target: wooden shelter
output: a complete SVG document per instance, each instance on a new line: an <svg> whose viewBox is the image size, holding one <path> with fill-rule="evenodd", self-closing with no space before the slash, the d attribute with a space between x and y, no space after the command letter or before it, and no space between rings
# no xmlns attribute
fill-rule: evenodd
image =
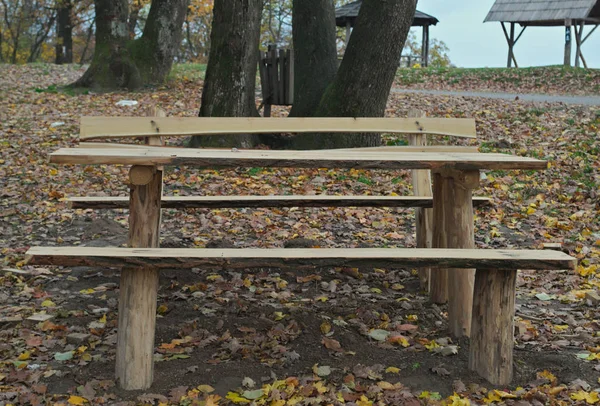
<svg viewBox="0 0 600 406"><path fill-rule="evenodd" d="M414 27L423 27L422 41L421 64L423 66L428 66L429 58L429 43L430 45L429 28L432 25L436 26L439 21L437 18L417 10L412 25ZM336 9L335 12L337 26L346 28L346 34L345 41L347 46L349 40L352 28L358 16L360 8L362 4L362 0L358 0L347 4Z"/></svg>
<svg viewBox="0 0 600 406"><path fill-rule="evenodd" d="M508 45L508 68L512 67L512 62L517 68L518 66L514 53L514 47L528 26L542 26L546 27L557 26L565 26L565 45L564 66L571 66L572 34L572 28L574 28L576 45L575 66L579 67L581 62L586 69L587 64L582 52L582 46L600 24L600 0L496 0L484 22L492 22L496 21L501 23ZM517 23L522 27L520 32L515 38L515 27ZM584 29L587 24L593 26L589 32L584 37ZM510 23L510 33L506 27L505 23Z"/></svg>

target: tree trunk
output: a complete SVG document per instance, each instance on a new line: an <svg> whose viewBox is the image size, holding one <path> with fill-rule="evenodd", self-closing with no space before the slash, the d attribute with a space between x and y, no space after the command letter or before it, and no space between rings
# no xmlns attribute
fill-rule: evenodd
<svg viewBox="0 0 600 406"><path fill-rule="evenodd" d="M304 117L313 116L327 87L334 79L337 69L335 10L333 0L293 0L293 43L295 62L294 71L295 75L294 82L294 103L289 116Z"/></svg>
<svg viewBox="0 0 600 406"><path fill-rule="evenodd" d="M259 55L258 50L263 0L215 0L214 4L210 53L203 90L199 117L241 117L258 116L255 101L255 81ZM192 147L208 146L215 147L232 147L249 148L258 144L258 137L253 135L239 136L240 135L220 136L194 136L188 144Z"/></svg>
<svg viewBox="0 0 600 406"><path fill-rule="evenodd" d="M68 64L73 63L73 52L72 29L71 13L72 11L72 4L70 0L64 0L58 3L57 20L57 30L56 53L55 64L61 64L66 63Z"/></svg>
<svg viewBox="0 0 600 406"><path fill-rule="evenodd" d="M140 73L127 48L128 32L127 28L128 0L94 0L96 15L96 37L94 55L89 68L80 79L75 82L74 86L110 89L119 88L136 89L142 85Z"/></svg>
<svg viewBox="0 0 600 406"><path fill-rule="evenodd" d="M388 97L399 63L402 50L415 14L416 0L390 0L383 2L379 0L364 0L357 19L343 60L335 78L325 92L314 115L326 117L380 117L384 115ZM341 134L306 134L295 137L292 148L300 149L365 147L380 145L380 134L357 134L353 135Z"/></svg>
<svg viewBox="0 0 600 406"><path fill-rule="evenodd" d="M139 40L134 41L131 47L133 58L137 65L143 84L160 84L164 82L171 69L174 57L181 45L183 24L187 12L188 0L153 0L142 36Z"/></svg>
<svg viewBox="0 0 600 406"><path fill-rule="evenodd" d="M95 0L96 14L96 43L94 55L90 67L74 85L85 87L97 87L105 89L124 88L132 90L147 84L159 84L163 82L170 71L175 53L180 45L183 22L186 14L188 0L153 0L142 38L134 41L129 41L128 18L128 0Z"/></svg>

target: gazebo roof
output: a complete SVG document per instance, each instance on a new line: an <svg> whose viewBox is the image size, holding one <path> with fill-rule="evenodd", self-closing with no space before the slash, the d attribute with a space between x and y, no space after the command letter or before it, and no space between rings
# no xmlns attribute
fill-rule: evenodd
<svg viewBox="0 0 600 406"><path fill-rule="evenodd" d="M569 19L591 24L596 24L600 23L600 0L496 0L484 22L496 21L505 22L513 22L518 23L524 26L564 26L566 19Z"/></svg>
<svg viewBox="0 0 600 406"><path fill-rule="evenodd" d="M358 0L340 7L335 10L336 20L336 26L345 27L349 21L352 27L359 13L360 8L362 4L362 0ZM437 18L417 10L414 19L412 26L436 25L439 21Z"/></svg>

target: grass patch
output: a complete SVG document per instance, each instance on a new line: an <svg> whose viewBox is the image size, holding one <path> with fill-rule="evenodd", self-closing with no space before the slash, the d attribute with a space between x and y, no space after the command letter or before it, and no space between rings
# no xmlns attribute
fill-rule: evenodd
<svg viewBox="0 0 600 406"><path fill-rule="evenodd" d="M174 81L183 80L185 81L190 80L203 80L205 76L206 70L207 65L199 63L185 63L181 64L174 64L168 77L168 80L176 80Z"/></svg>

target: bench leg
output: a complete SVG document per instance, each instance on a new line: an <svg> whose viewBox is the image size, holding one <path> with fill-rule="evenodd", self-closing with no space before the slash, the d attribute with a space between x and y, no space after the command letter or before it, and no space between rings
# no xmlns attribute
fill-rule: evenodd
<svg viewBox="0 0 600 406"><path fill-rule="evenodd" d="M472 190L479 185L479 171L463 171L443 169L435 171L433 187L434 193L433 201L434 225L433 243L435 248L475 248L474 239L474 217L472 201ZM431 273L431 299L438 304L447 297L448 305L449 333L456 337L470 336L470 330L474 279L475 269L449 269L445 271L440 269ZM444 278L447 278L447 296L444 296Z"/></svg>
<svg viewBox="0 0 600 406"><path fill-rule="evenodd" d="M153 360L158 284L158 270L148 267L122 269L120 284L119 311L116 364L116 376L122 388L128 390L148 389L151 385L153 380ZM133 248L155 248L159 246L159 236L161 213L160 209L162 190L162 170L154 170L152 178L147 185L132 185L130 190L129 239L129 246Z"/></svg>
<svg viewBox="0 0 600 406"><path fill-rule="evenodd" d="M513 354L514 340L513 321L515 309L515 296L517 271L483 270L477 270L475 280L471 338L470 343L469 368L474 371L494 385L508 385L512 379L513 369Z"/></svg>

